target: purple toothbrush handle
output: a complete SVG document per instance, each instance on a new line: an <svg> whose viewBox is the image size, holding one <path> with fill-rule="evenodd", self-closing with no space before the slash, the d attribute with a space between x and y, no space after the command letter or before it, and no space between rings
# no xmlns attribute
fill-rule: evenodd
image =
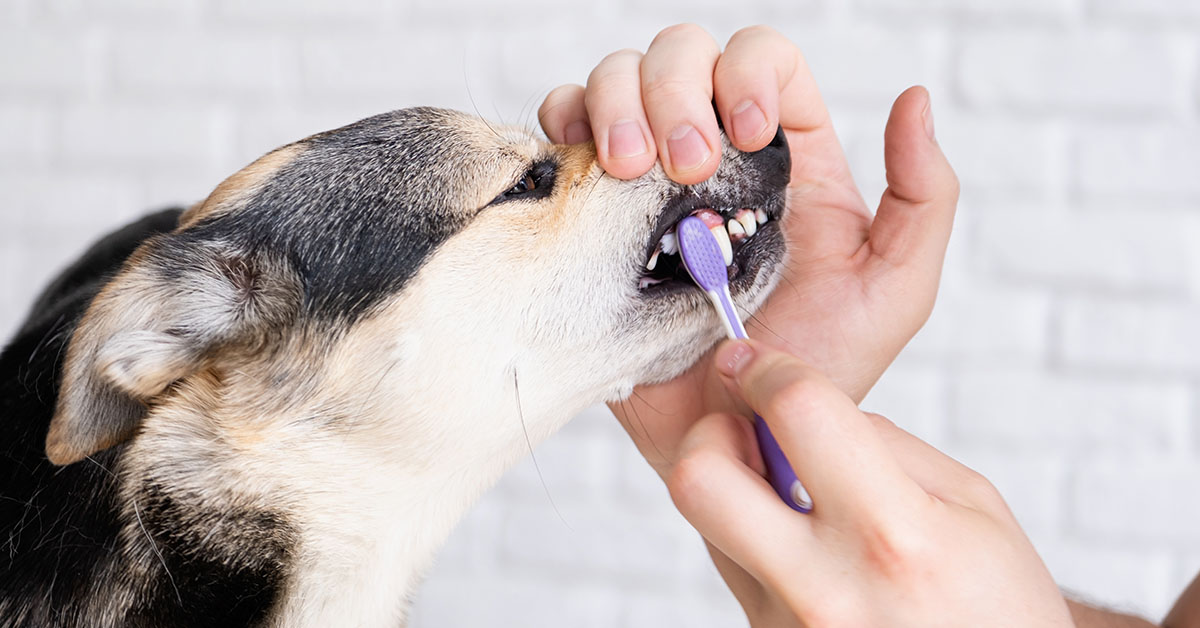
<svg viewBox="0 0 1200 628"><path fill-rule="evenodd" d="M733 338L746 339L747 335L734 307L728 289L727 267L718 241L704 221L694 215L681 220L677 229L680 252L686 269L698 286L708 294L726 326L727 333ZM768 474L768 481L782 500L791 508L803 513L811 512L813 503L763 419L755 413L755 428L757 440Z"/></svg>
<svg viewBox="0 0 1200 628"><path fill-rule="evenodd" d="M759 415L755 413L755 430L758 443L767 471L768 481L782 500L791 508L803 513L811 512L813 504L811 498L801 484L787 459L766 423Z"/></svg>

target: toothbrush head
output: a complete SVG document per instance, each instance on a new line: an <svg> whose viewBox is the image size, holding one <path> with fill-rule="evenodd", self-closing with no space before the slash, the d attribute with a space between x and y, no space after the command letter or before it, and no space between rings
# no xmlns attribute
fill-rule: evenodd
<svg viewBox="0 0 1200 628"><path fill-rule="evenodd" d="M728 272L719 243L704 221L694 215L681 220L677 228L679 246L685 267L697 285L705 291L719 291L728 284Z"/></svg>

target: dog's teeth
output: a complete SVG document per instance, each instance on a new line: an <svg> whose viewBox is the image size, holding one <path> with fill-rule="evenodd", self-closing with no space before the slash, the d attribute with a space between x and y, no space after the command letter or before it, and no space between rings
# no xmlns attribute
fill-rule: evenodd
<svg viewBox="0 0 1200 628"><path fill-rule="evenodd" d="M737 219L729 219L727 223L727 230L730 240L737 241L745 238L747 234L743 225Z"/></svg>
<svg viewBox="0 0 1200 628"><path fill-rule="evenodd" d="M747 237L753 236L756 233L758 224L754 212L746 209L738 211L736 218L737 222L742 226Z"/></svg>
<svg viewBox="0 0 1200 628"><path fill-rule="evenodd" d="M657 279L649 277L642 277L639 281L639 285L638 289L643 290L648 287L662 283L666 281L665 279Z"/></svg>
<svg viewBox="0 0 1200 628"><path fill-rule="evenodd" d="M754 212L756 220L759 225L765 224L769 220L766 214L763 210L759 209Z"/></svg>
<svg viewBox="0 0 1200 628"><path fill-rule="evenodd" d="M678 239L677 234L671 232L663 235L660 241L660 247L663 253L670 255L672 255L678 252Z"/></svg>
<svg viewBox="0 0 1200 628"><path fill-rule="evenodd" d="M650 258L646 266L646 270L654 270L657 264L658 258L660 253L660 249L656 249Z"/></svg>
<svg viewBox="0 0 1200 628"><path fill-rule="evenodd" d="M722 224L711 228L710 230L716 239L723 255L724 261L727 266L731 264L733 260L733 255L731 241L724 225Z"/></svg>

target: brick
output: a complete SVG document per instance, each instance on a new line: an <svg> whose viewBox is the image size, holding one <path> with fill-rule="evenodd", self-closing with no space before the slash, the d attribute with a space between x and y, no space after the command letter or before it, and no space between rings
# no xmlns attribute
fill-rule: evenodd
<svg viewBox="0 0 1200 628"><path fill-rule="evenodd" d="M1091 287L1170 293L1186 289L1188 282L1188 260L1195 243L1187 229L1193 218L1182 212L1109 211L1066 212L1054 208L1019 206L977 215L975 231L978 257L983 271L1020 282L1040 282L1058 286Z"/></svg>
<svg viewBox="0 0 1200 628"><path fill-rule="evenodd" d="M1101 18L1112 19L1122 25L1127 25L1134 20L1166 25L1189 24L1200 18L1200 3L1195 0L1089 0L1087 8L1090 13Z"/></svg>
<svg viewBox="0 0 1200 628"><path fill-rule="evenodd" d="M978 281L972 286L946 281L930 319L905 350L906 356L937 360L964 359L995 364L1029 363L1046 355L1049 346L1050 296L1039 291L1002 287Z"/></svg>
<svg viewBox="0 0 1200 628"><path fill-rule="evenodd" d="M257 34L248 36L165 33L158 31L123 31L113 42L114 80L122 91L173 96L179 94L204 97L220 94L222 98L235 94L277 94L297 84L294 50L279 38Z"/></svg>
<svg viewBox="0 0 1200 628"><path fill-rule="evenodd" d="M93 67L88 57L90 49L88 41L80 31L66 30L36 30L26 29L19 31L0 31L0 85L6 90L26 90L32 92L77 93L83 91L87 84L88 75Z"/></svg>
<svg viewBox="0 0 1200 628"><path fill-rule="evenodd" d="M196 23L202 13L201 0L174 0L170 2L157 2L153 0L44 0L39 6L55 23L93 23L97 20L116 19L125 24L135 20L140 23L155 22Z"/></svg>
<svg viewBox="0 0 1200 628"><path fill-rule="evenodd" d="M642 581L673 577L673 565L679 560L681 543L678 529L687 525L677 514L673 520L638 516L634 513L603 509L597 500L573 517L571 505L560 499L557 510L564 516L562 520L549 508L513 508L504 523L501 555L507 563L538 571L549 570L568 570L600 576ZM603 517L595 515L600 512L606 512Z"/></svg>
<svg viewBox="0 0 1200 628"><path fill-rule="evenodd" d="M881 125L886 120L886 107L905 89L912 85L929 83L935 76L936 67L931 54L934 41L916 32L903 32L876 26L857 26L850 28L824 28L808 30L790 30L785 32L801 49L824 97L837 104L868 105L885 108L879 110L883 115L877 119ZM855 54L846 54L846 50L854 50Z"/></svg>
<svg viewBox="0 0 1200 628"><path fill-rule="evenodd" d="M498 628L524 628L530 626L578 626L582 628L607 628L618 625L621 602L617 592L609 588L581 582L572 576L562 575L553 579L487 575L468 577L459 576L427 581L421 588L413 609L409 625L415 628L432 628L440 626L494 626Z"/></svg>
<svg viewBox="0 0 1200 628"><path fill-rule="evenodd" d="M1170 557L1166 552L1148 552L1122 547L1098 546L1077 541L1060 543L1038 548L1052 575L1069 597L1106 608L1152 619L1162 617L1170 604L1164 600L1171 596Z"/></svg>
<svg viewBox="0 0 1200 628"><path fill-rule="evenodd" d="M1074 477L1071 508L1074 518L1074 527L1085 539L1103 542L1120 543L1132 548L1188 549L1194 551L1200 546L1200 538L1196 533L1196 524L1200 519L1200 501L1189 498L1200 472L1200 462L1144 455L1123 456L1114 458L1094 460L1080 466Z"/></svg>
<svg viewBox="0 0 1200 628"><path fill-rule="evenodd" d="M1007 451L991 446L956 443L945 448L944 452L987 478L999 492L1027 534L1036 541L1043 539L1054 539L1061 530L1067 514L1063 504L1063 493L1067 482L1068 464L1064 457L1054 452L1040 452L1033 450Z"/></svg>
<svg viewBox="0 0 1200 628"><path fill-rule="evenodd" d="M1200 368L1200 329L1195 322L1200 319L1200 309L1193 305L1170 302L1142 300L1109 300L1078 298L1066 302L1062 308L1059 350L1065 363L1076 366L1099 367L1120 370L1139 369L1150 372L1181 371Z"/></svg>
<svg viewBox="0 0 1200 628"><path fill-rule="evenodd" d="M537 464L527 455L507 474L504 482L506 491L513 497L541 502L561 496L581 495L586 496L598 495L614 485L614 462L617 458L617 444L607 438L578 438L569 433L560 432L538 446L534 454Z"/></svg>
<svg viewBox="0 0 1200 628"><path fill-rule="evenodd" d="M1200 198L1200 177L1195 176L1200 169L1200 129L1181 126L1110 125L1106 126L1089 126L1079 131L1075 140L1075 157L1078 164L1077 186L1086 197L1101 200L1125 200L1137 207L1151 199Z"/></svg>
<svg viewBox="0 0 1200 628"><path fill-rule="evenodd" d="M210 7L218 18L231 24L243 25L256 23L272 25L291 22L308 23L323 27L351 25L359 29L374 29L391 24L396 15L398 4L384 0L258 0L254 2L243 2L239 0L215 0Z"/></svg>
<svg viewBox="0 0 1200 628"><path fill-rule="evenodd" d="M962 114L949 107L941 108L942 100L934 100L934 114L938 141L958 176L965 195L996 194L1009 203L1019 198L1045 198L1060 195L1069 176L1067 165L1067 136L1059 124L992 115Z"/></svg>
<svg viewBox="0 0 1200 628"><path fill-rule="evenodd" d="M723 594L700 597L693 595L671 595L634 593L623 600L626 610L622 627L627 628L660 628L664 626L687 626L691 628L709 628L747 626L746 616L731 593L726 589Z"/></svg>
<svg viewBox="0 0 1200 628"><path fill-rule="evenodd" d="M886 372L860 405L863 410L881 414L903 429L936 446L943 441L945 433L945 408L946 386L944 375L937 369L900 363L894 365Z"/></svg>
<svg viewBox="0 0 1200 628"><path fill-rule="evenodd" d="M174 106L169 108L138 105L134 106L76 106L65 111L59 136L60 150L69 162L110 166L157 168L199 166L213 163L232 141L216 112L202 108Z"/></svg>
<svg viewBox="0 0 1200 628"><path fill-rule="evenodd" d="M1183 99L1182 91L1185 81L1182 64L1169 45L1158 37L1107 31L1082 34L1041 33L1016 30L977 33L964 39L957 72L963 94L970 104L988 107L1016 107L1029 112L1071 111L1092 112L1164 112Z"/></svg>
<svg viewBox="0 0 1200 628"><path fill-rule="evenodd" d="M1075 13L1076 3L1071 0L1018 0L999 3L982 0L857 0L854 4L857 13L864 19L878 19L882 16L891 19L919 19L938 18L947 16L976 18L991 23L1006 18L1048 18L1065 19Z"/></svg>
<svg viewBox="0 0 1200 628"><path fill-rule="evenodd" d="M29 17L31 12L31 4L30 0L0 0L0 24L4 24L13 27L25 25L29 21Z"/></svg>
<svg viewBox="0 0 1200 628"><path fill-rule="evenodd" d="M351 102L339 107L308 107L302 103L298 105L285 105L262 107L240 107L235 124L236 130L233 154L236 161L244 165L278 147L297 141L314 134L341 127L382 111L355 106Z"/></svg>
<svg viewBox="0 0 1200 628"><path fill-rule="evenodd" d="M0 105L0 164L23 168L35 165L44 165L51 151L53 122L51 112L43 107L12 105Z"/></svg>
<svg viewBox="0 0 1200 628"><path fill-rule="evenodd" d="M391 103L390 107L381 107L378 111L412 105L436 103L442 106L460 107L469 106L467 78L464 74L464 59L477 59L483 56L472 48L470 35L447 36L443 33L421 32L360 37L349 41L343 38L314 38L304 43L302 49L302 72L304 86L308 91L319 94L337 94L339 98L368 94ZM483 77L492 69L484 67ZM481 93L475 96L485 103Z"/></svg>
<svg viewBox="0 0 1200 628"><path fill-rule="evenodd" d="M1076 451L1089 454L1140 450L1164 452L1186 446L1188 423L1193 409L1188 386L1158 380L1140 381L1127 377L1103 378L1070 376L1020 369L974 369L959 375L954 387L954 408L953 431L957 440L994 451L1029 452L1035 451L1054 452Z"/></svg>
<svg viewBox="0 0 1200 628"><path fill-rule="evenodd" d="M0 330L12 328L18 319L23 319L34 298L60 270L84 252L86 248L106 233L125 224L140 214L141 203L136 182L118 177L31 173L2 173L0 177L0 207L5 207L0 225L0 246L6 253L3 259L5 273L0 273L7 297L0 306L0 321L11 321L8 325L0 324Z"/></svg>

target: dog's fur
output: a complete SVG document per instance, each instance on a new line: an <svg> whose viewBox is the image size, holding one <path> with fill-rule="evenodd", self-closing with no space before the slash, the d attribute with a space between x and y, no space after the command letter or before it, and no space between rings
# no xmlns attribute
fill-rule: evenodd
<svg viewBox="0 0 1200 628"><path fill-rule="evenodd" d="M639 292L638 279L658 230L697 207L759 207L780 218L790 162L782 134L765 150L747 155L726 146L718 175L694 187L678 186L659 170L626 182L603 175L591 146L546 145L522 130L491 127L477 117L418 107L381 115L277 149L231 177L197 207L154 214L103 239L53 282L0 360L0 626L396 626L436 549L468 506L509 464L586 405L628 396L635 384L669 379L693 363L719 336L720 326L697 289ZM785 251L782 229L772 221L740 255L733 290L739 307L753 312L773 286Z"/></svg>

